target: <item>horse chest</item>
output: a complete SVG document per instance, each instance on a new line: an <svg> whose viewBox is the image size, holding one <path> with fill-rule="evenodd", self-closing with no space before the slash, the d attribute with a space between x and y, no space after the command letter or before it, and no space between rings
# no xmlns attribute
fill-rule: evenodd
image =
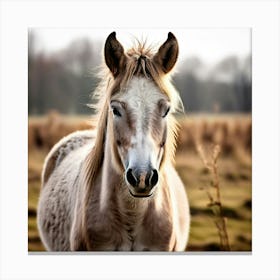
<svg viewBox="0 0 280 280"><path fill-rule="evenodd" d="M172 227L168 218L169 217L162 217L160 221L156 221L155 219L151 217L154 213L147 213L141 216L133 215L127 215L124 217L124 221L121 233L122 237L122 241L121 245L117 248L118 250L131 251L165 251L170 249L170 240L172 237Z"/></svg>
<svg viewBox="0 0 280 280"><path fill-rule="evenodd" d="M148 213L139 215L129 211L124 213L102 217L102 222L95 223L89 232L91 246L91 250L106 251L166 251L170 250L170 241L172 237L172 226L168 217L162 217L158 221L151 217L152 213Z"/></svg>

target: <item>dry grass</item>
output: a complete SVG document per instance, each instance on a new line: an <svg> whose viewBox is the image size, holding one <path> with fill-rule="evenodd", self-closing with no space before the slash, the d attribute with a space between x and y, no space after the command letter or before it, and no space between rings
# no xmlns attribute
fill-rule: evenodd
<svg viewBox="0 0 280 280"><path fill-rule="evenodd" d="M72 117L64 117L55 111L51 111L46 117L33 118L29 120L28 135L28 146L29 150L36 148L43 149L51 149L54 144L58 142L61 138L74 131L78 130L82 130L94 128L89 121L89 117L78 117L80 118Z"/></svg>
<svg viewBox="0 0 280 280"><path fill-rule="evenodd" d="M178 145L179 150L190 149L196 149L197 142L206 146L214 143L219 145L223 155L251 154L251 134L252 132L251 115L227 115L217 116L213 115L209 116L202 115L200 116L192 116L180 119L181 129L178 140L179 144Z"/></svg>
<svg viewBox="0 0 280 280"><path fill-rule="evenodd" d="M201 164L201 160L196 151L195 145L198 138L203 146L206 157L213 155L212 143L220 144L221 150L219 156L219 171L218 182L223 216L227 217L227 228L229 243L232 251L251 251L251 245L251 141L251 116L228 116L194 116L180 119L181 128L176 156L176 168L186 187L190 202L192 219L189 243L187 249L191 251L217 251L221 250L219 234L213 220L213 211L208 207L209 199L200 188L209 185L209 180L215 181L211 170ZM40 185L40 175L44 158L49 150L60 138L73 131L91 128L87 117L66 117L53 113L46 117L29 119L29 159L28 170L29 186L28 197L29 205L28 246L30 251L40 251L44 250L39 238L36 223L36 211ZM215 188L210 186L208 190L215 191ZM212 200L216 200L214 194Z"/></svg>
<svg viewBox="0 0 280 280"><path fill-rule="evenodd" d="M220 188L220 182L218 172L218 163L217 163L220 152L220 145L215 145L209 161L206 156L205 152L201 144L197 144L197 150L203 162L205 167L209 170L211 174L211 178L210 185L205 186L200 189L204 189L207 195L210 202L207 205L212 211L214 215L214 222L217 228L220 240L220 249L223 251L231 251L229 240L227 226L221 199ZM211 187L215 189L215 193L211 192Z"/></svg>

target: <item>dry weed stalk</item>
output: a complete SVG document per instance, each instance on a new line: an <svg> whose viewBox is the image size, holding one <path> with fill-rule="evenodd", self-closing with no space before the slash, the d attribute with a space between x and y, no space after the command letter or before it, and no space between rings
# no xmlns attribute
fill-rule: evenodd
<svg viewBox="0 0 280 280"><path fill-rule="evenodd" d="M212 178L210 185L202 188L205 190L210 202L208 205L211 209L214 215L214 221L217 228L220 240L220 247L222 251L231 251L229 240L227 229L226 218L224 217L222 204L221 200L220 189L220 185L218 171L218 165L217 163L220 152L220 145L215 145L213 149L210 161L208 161L206 157L205 152L201 144L197 144L197 149L198 153L204 164L206 168L210 171ZM211 191L210 186L216 190L215 197Z"/></svg>

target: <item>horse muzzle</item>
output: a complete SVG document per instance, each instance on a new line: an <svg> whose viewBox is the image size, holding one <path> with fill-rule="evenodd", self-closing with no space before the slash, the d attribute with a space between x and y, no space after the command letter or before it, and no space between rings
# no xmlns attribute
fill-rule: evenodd
<svg viewBox="0 0 280 280"><path fill-rule="evenodd" d="M147 172L139 171L136 169L128 168L125 175L129 190L130 194L135 197L148 197L152 195L153 191L153 189L156 185L158 181L158 173L156 169L152 169Z"/></svg>

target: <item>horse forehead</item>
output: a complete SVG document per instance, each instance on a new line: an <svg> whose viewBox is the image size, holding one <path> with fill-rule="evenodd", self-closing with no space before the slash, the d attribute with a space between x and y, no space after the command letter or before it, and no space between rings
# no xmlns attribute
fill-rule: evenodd
<svg viewBox="0 0 280 280"><path fill-rule="evenodd" d="M160 91L158 87L152 81L147 79L147 78L138 77L134 77L130 82L127 88L127 90L124 97L126 103L128 103L129 107L132 109L142 110L153 109L159 100L163 98L164 96Z"/></svg>

